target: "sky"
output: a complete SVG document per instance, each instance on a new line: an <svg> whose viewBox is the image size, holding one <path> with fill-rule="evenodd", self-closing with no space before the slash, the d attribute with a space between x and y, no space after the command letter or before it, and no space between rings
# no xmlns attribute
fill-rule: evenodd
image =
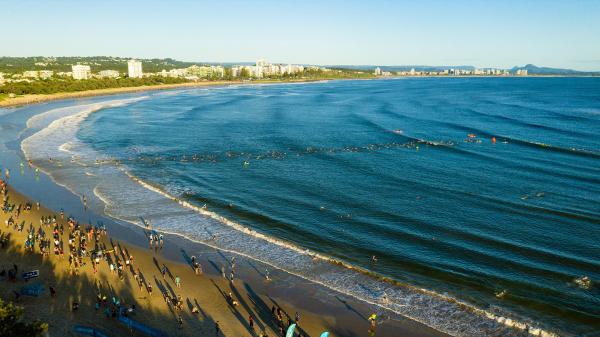
<svg viewBox="0 0 600 337"><path fill-rule="evenodd" d="M248 62L263 58L272 62L329 65L467 65L505 68L532 63L537 65L585 70L600 70L600 0L519 0L424 0L420 1L386 0L326 0L316 1L226 0L202 1L180 0L161 1L71 0L0 0L0 56L93 56L100 55L145 58L174 58L179 60L201 62Z"/></svg>

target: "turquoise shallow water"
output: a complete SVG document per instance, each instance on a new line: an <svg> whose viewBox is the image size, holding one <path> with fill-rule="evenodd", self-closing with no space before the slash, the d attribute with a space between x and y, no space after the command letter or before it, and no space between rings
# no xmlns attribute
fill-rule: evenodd
<svg viewBox="0 0 600 337"><path fill-rule="evenodd" d="M341 282L368 297L403 302L394 292L364 284L345 274L336 274L304 263L298 253L306 249L401 282L457 298L476 307L538 322L547 330L592 335L600 330L600 167L600 78L436 78L362 81L338 81L312 84L249 86L188 90L156 94L69 120L59 128L73 127L71 141L52 143L41 135L31 155L58 180L68 177L74 191L97 196L107 214L134 222L142 215L161 228L208 242L215 236L218 245L240 250L270 263L324 282ZM205 206L210 218L256 231L233 233L211 226L169 203L167 197L177 198L189 208ZM258 234L294 246L294 250L274 251L273 246L245 238ZM119 171L146 189L124 188L125 181L111 173L117 162ZM43 163L45 156L69 156L60 165ZM585 275L592 280L591 288L580 287L574 280ZM54 113L54 117L70 115L65 111ZM164 194L146 194L151 188ZM429 324L445 326L441 319ZM501 299L494 295L505 290Z"/></svg>

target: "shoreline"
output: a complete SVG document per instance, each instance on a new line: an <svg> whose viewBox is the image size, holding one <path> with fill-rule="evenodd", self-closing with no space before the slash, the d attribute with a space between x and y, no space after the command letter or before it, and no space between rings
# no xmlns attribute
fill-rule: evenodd
<svg viewBox="0 0 600 337"><path fill-rule="evenodd" d="M280 80L231 81L224 80L220 81L187 82L174 84L166 84L147 86L123 87L91 90L72 92L65 92L43 95L26 95L0 100L0 108L12 108L35 104L68 99L101 96L106 96L131 93L176 89L206 87L236 85L267 84L304 83L337 80L324 78L320 79Z"/></svg>
<svg viewBox="0 0 600 337"><path fill-rule="evenodd" d="M367 332L369 324L366 318L373 312L374 307L360 300L304 280L286 272L266 266L257 261L245 258L237 254L219 250L173 235L165 234L166 249L161 256L176 269L189 269L182 252L198 256L207 278L216 282L222 290L228 282L221 286L218 282L221 273L215 265L228 263L228 258L235 255L239 269L237 277L243 282L246 293L238 289L242 298L252 301L258 296L263 298L263 302L272 301L279 303L291 316L297 310L301 313L310 336L317 336L321 329L328 329L335 337ZM18 176L18 165L19 157L15 157L9 165L4 158L3 167L10 167L15 174L10 178L18 185L23 184L30 187L14 188L13 198L21 200L41 201L45 205L48 200L48 212L64 209L66 214L72 214L78 219L85 219L92 223L99 221L106 223L112 238L118 240L134 251L138 261L152 256L148 253L142 228L120 224L109 218L82 209L81 203L76 195L53 182L49 176L42 174L41 181L33 181L33 168L25 169L25 175ZM407 336L447 336L442 333L416 321L390 312L387 320L377 327L377 336L394 336L399 332ZM175 335L181 334L173 317L159 307L164 306L162 300L145 308L157 319L165 319L160 324ZM207 310L216 310L215 316L225 315L221 323L235 326L235 336L247 333L247 323L241 321L239 315L228 316L230 311L225 304L221 307ZM37 260L32 262L22 251L22 246L11 256L28 265L41 266L53 274L46 282L65 278L63 271L53 269ZM62 311L48 317L53 322L67 314L69 318L68 324L80 323L79 319L71 314L67 306L62 306ZM187 336L190 332L186 326L193 325L212 333L212 328L195 322L194 316L186 312L184 332ZM101 315L94 319L87 317L85 326L92 319L96 327L110 331L113 320L106 321ZM27 299L26 311L35 310L40 306L44 308L48 301L46 297L41 304ZM218 299L220 293L214 294L215 286L196 286L190 291L203 293L210 289L214 290L212 296ZM58 327L54 325L50 330L63 329L56 335L70 335L72 331L66 331L67 322ZM267 284L261 274L265 267L269 268L273 281ZM81 283L92 284L86 281L70 281L69 286L79 287ZM267 330L268 336L277 336L276 331ZM135 289L124 289L123 292L135 294ZM184 274L182 283L191 284ZM37 226L37 219L33 217L30 221ZM136 301L134 296L126 302ZM94 304L90 302L87 306L88 310ZM107 268L100 274L107 275ZM144 309L144 304L140 303L139 307ZM250 292L246 289L255 289ZM361 319L357 320L357 314Z"/></svg>
<svg viewBox="0 0 600 337"><path fill-rule="evenodd" d="M269 270L270 281L262 279L259 264L240 256L208 247L202 247L171 234L164 235L165 248L160 250L144 248L145 236L151 231L138 228L125 228L115 223L105 224L109 234L99 239L99 244L113 249L115 254L122 250L135 257L135 267L147 283L138 290L133 272L125 269L123 278L110 271L108 261L99 263L95 273L90 266L91 259L86 256L76 275L67 267L68 251L65 258L59 258L50 251L49 257L41 257L37 245L33 252L26 252L23 243L27 237L28 222L37 231L41 226L49 234L52 228L40 225L39 217L54 215L58 223L67 227L66 219L72 207L65 207L65 220L59 214L43 205L36 211L36 200L17 192L9 184L7 196L9 203L17 208L28 203L34 206L30 210L21 212L12 226L8 226L8 219L15 216L14 212L0 212L0 233L10 233L11 239L8 247L0 250L1 268L5 269L16 263L21 271L39 270L41 275L30 284L42 284L45 290L37 297L22 295L16 299L16 304L25 306L25 320L41 319L50 325L49 336L75 336L72 329L76 324L124 336L129 331L114 318L106 317L104 311L111 305L103 304L96 310L95 292L107 293L127 306L135 303L138 312L130 317L151 328L159 329L166 335L194 335L200 331L205 335L213 335L214 323L218 321L224 336L250 335L257 337L262 328L271 336L280 336L275 319L271 318L269 309L273 306L283 309L285 321L299 312L302 318L301 330L304 336L319 336L320 332L327 330L335 336L342 336L370 329L366 318L371 314L370 306L340 294L335 296L336 302L312 297L324 297L329 291L311 290L310 297L306 297L307 285L290 286L298 282L292 274L275 269ZM377 336L395 336L398 331L405 336L448 336L410 319L389 318L377 325ZM19 291L29 284L18 277L14 284L1 277L0 295L7 301L15 301L13 291ZM175 299L178 295L185 299L182 311L164 302L166 298ZM196 276L190 264L190 256L195 256L202 267L202 273ZM228 273L232 269L235 257L235 282L222 277L220 266ZM83 228L104 217L88 213L89 221L81 224ZM250 330L247 319L251 314L260 329ZM161 268L167 265L168 277L161 280ZM239 305L231 305L226 293L231 293ZM54 298L48 291L50 285L59 294ZM72 310L73 301L80 304L78 311ZM23 231L18 231L14 226L25 223ZM182 288L176 286L175 277L180 277ZM179 327L178 316L183 316L183 328ZM198 307L202 316L192 312L193 307ZM149 292L148 284L153 285L154 291ZM112 255L116 259L127 259Z"/></svg>

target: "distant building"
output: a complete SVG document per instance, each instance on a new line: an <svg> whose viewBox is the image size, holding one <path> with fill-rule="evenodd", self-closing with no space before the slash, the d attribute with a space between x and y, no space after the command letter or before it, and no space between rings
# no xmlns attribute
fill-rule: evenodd
<svg viewBox="0 0 600 337"><path fill-rule="evenodd" d="M516 75L519 76L528 76L528 70L526 69L519 69L516 71Z"/></svg>
<svg viewBox="0 0 600 337"><path fill-rule="evenodd" d="M169 76L170 77L183 77L187 76L187 69L172 69L168 72Z"/></svg>
<svg viewBox="0 0 600 337"><path fill-rule="evenodd" d="M256 61L256 64L252 66L244 66L240 65L231 67L231 77L240 77L243 70L247 76L255 78L262 78L266 76L278 76L288 74L295 74L305 72L305 67L302 65L296 65L290 64L286 65L280 64L269 64L266 60L262 59ZM306 68L312 71L318 70L329 71L331 70L312 66L314 67ZM217 72L224 72L224 70L218 69Z"/></svg>
<svg viewBox="0 0 600 337"><path fill-rule="evenodd" d="M224 68L221 66L201 66L193 65L185 69L186 75L191 76L196 76L199 78L204 78L215 77L222 78L224 75Z"/></svg>
<svg viewBox="0 0 600 337"><path fill-rule="evenodd" d="M79 80L83 80L88 79L91 77L91 69L89 65L73 65L72 68L72 75L73 79Z"/></svg>
<svg viewBox="0 0 600 337"><path fill-rule="evenodd" d="M132 59L128 61L128 77L133 78L141 78L143 77L142 66L142 62L134 59Z"/></svg>
<svg viewBox="0 0 600 337"><path fill-rule="evenodd" d="M120 74L118 71L114 70L103 70L98 73L99 77L104 78L117 78L121 75Z"/></svg>
<svg viewBox="0 0 600 337"><path fill-rule="evenodd" d="M380 67L376 67L374 73L377 76L381 76L382 74L382 69L381 71Z"/></svg>
<svg viewBox="0 0 600 337"><path fill-rule="evenodd" d="M22 76L25 78L30 78L37 79L38 77L38 72L36 71L24 71Z"/></svg>
<svg viewBox="0 0 600 337"><path fill-rule="evenodd" d="M40 70L39 73L39 78L44 79L48 79L54 76L54 71L48 70Z"/></svg>
<svg viewBox="0 0 600 337"><path fill-rule="evenodd" d="M262 59L261 59L257 61L256 62L256 66L258 67L260 67L258 66L263 67L268 65L268 62L266 60Z"/></svg>

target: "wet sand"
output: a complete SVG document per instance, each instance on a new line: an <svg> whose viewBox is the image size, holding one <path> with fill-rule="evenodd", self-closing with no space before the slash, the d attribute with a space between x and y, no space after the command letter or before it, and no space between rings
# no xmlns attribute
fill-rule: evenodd
<svg viewBox="0 0 600 337"><path fill-rule="evenodd" d="M233 283L221 276L221 265L229 276L233 256L174 236L165 235L165 249L156 251L148 248L144 228L128 228L113 223L107 224L108 235L100 239L109 249L124 250L135 257L133 266L139 269L145 281L153 287L152 295L145 289L140 290L131 272L125 269L123 280L111 273L107 261L101 261L95 274L89 257L84 258L85 265L81 267L78 276L69 272L67 245L62 261L50 251L50 256L42 258L37 245L34 253L24 251L27 227L32 223L36 231L40 226L40 217L56 214L59 223L66 223L55 212L42 206L38 212L34 201L9 189L8 198L10 204L20 205L30 201L34 206L31 211L21 213L15 223L26 223L23 232L16 231L13 227L7 228L6 221L11 215L4 212L0 215L1 232L12 234L9 248L0 250L0 270L12 268L13 263L18 266L19 277L16 283L1 278L0 294L4 299L15 300L14 292L26 285L38 283L44 286L44 291L39 297L21 296L16 302L26 308L25 315L27 319L40 319L49 323L50 336L71 336L75 324L92 327L110 336L143 335L137 331L133 333L115 318L105 316L104 307L95 310L97 291L110 298L115 297L125 306L136 305L136 310L130 317L148 326L158 329L170 336L215 336L215 322L219 322L222 336L259 336L263 328L269 336L279 336L278 321L271 313L272 306L279 307L293 320L296 312L300 312L300 332L305 336L319 336L322 331L330 331L331 336L369 336L369 323L367 318L375 309L368 305L277 270L269 270L270 282L264 278L266 267L255 261L250 261L238 256L235 260L235 278ZM440 336L444 335L419 323L393 315L384 315L376 330L376 336ZM161 291L174 298L180 295L183 301L183 309L179 311L166 303ZM26 283L20 277L21 271L40 270L40 276ZM193 254L202 266L203 273L197 276L188 261ZM234 306L226 299L229 292L240 305ZM57 290L56 298L51 297L47 286L52 286ZM249 315L253 316L255 326L252 330L247 323ZM161 272L163 264L167 266L168 272L164 280ZM71 310L73 301L81 305L77 311ZM182 288L176 288L175 279L179 275ZM99 216L90 215L88 221L94 222ZM182 328L177 321L179 314L183 320ZM198 314L191 313L194 306L200 310ZM64 239L66 245L68 229L65 229ZM51 238L51 229L43 228ZM69 209L65 207L65 214L70 214ZM284 316L284 327L288 316Z"/></svg>

